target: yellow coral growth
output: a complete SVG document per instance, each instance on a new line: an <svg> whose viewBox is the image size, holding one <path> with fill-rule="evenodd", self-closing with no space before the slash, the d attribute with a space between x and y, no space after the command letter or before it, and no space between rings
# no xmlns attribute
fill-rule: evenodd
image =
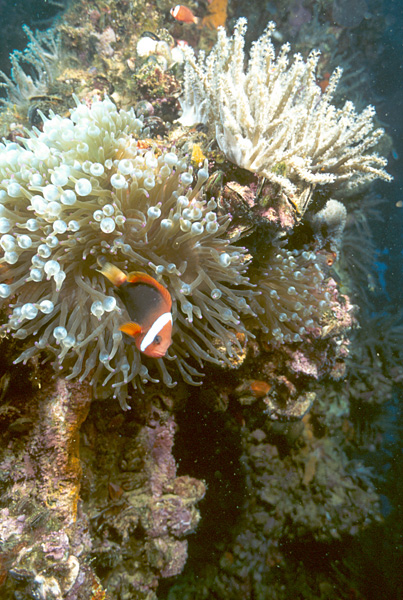
<svg viewBox="0 0 403 600"><path fill-rule="evenodd" d="M201 148L199 144L194 144L192 148L191 161L192 164L197 167L201 164L203 164L206 157L203 153Z"/></svg>
<svg viewBox="0 0 403 600"><path fill-rule="evenodd" d="M201 23L202 25L211 29L216 29L220 26L225 26L227 18L227 8L228 0L211 0L207 10L207 15L203 18Z"/></svg>

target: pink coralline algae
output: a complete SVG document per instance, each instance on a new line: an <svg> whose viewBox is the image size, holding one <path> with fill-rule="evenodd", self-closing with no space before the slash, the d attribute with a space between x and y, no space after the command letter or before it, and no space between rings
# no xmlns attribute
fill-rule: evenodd
<svg viewBox="0 0 403 600"><path fill-rule="evenodd" d="M116 41L116 35L113 29L109 26L100 34L95 34L98 39L96 43L96 47L98 52L105 57L112 57L114 53L113 45Z"/></svg>
<svg viewBox="0 0 403 600"><path fill-rule="evenodd" d="M315 363L310 361L302 352L298 350L293 355L292 362L290 363L290 367L295 373L299 373L311 376L317 379L318 375L318 367Z"/></svg>

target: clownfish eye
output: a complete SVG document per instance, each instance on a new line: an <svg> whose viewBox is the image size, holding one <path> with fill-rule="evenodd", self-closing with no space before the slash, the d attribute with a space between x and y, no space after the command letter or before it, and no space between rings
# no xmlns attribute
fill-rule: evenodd
<svg viewBox="0 0 403 600"><path fill-rule="evenodd" d="M160 335L156 335L153 341L153 343L158 345L159 344L161 343L162 339Z"/></svg>

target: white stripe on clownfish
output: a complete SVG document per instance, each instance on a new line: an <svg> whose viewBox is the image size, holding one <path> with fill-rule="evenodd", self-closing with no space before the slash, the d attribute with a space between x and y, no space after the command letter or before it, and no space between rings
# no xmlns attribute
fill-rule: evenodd
<svg viewBox="0 0 403 600"><path fill-rule="evenodd" d="M141 342L140 349L143 352L145 352L148 346L153 342L155 338L161 331L165 325L172 322L172 314L167 312L159 316L153 324Z"/></svg>

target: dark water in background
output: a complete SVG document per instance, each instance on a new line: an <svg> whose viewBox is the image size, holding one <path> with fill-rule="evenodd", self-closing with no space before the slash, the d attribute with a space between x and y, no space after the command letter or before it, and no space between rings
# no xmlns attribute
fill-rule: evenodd
<svg viewBox="0 0 403 600"><path fill-rule="evenodd" d="M382 98L382 102L377 108L377 112L382 120L387 123L387 127L393 137L395 154L389 161L389 170L395 178L391 185L381 191L390 199L386 213L386 228L376 233L377 241L380 249L386 257L385 261L388 267L385 275L387 289L393 304L396 308L403 308L402 280L403 276L402 264L403 254L403 212L394 210L395 204L403 199L403 2L395 0L384 5L389 24L382 37L380 44L380 51L378 60L374 66L374 78L375 88Z"/></svg>
<svg viewBox="0 0 403 600"><path fill-rule="evenodd" d="M0 69L9 73L9 63L8 56L15 49L22 50L26 47L27 43L26 37L22 29L22 25L26 24L33 30L38 29L43 30L52 25L55 16L60 13L60 6L57 6L57 2L54 4L45 0L18 0L15 2L10 2L6 0L0 0L0 22L2 25L0 49ZM58 3L62 6L62 2Z"/></svg>
<svg viewBox="0 0 403 600"><path fill-rule="evenodd" d="M374 19L379 14L386 23L371 58L365 66L370 74L368 88L361 91L367 103L375 103L380 120L393 139L393 154L389 161L388 171L396 178L391 184L377 184L377 191L389 200L384 209L384 220L374 232L379 254L378 274L384 291L373 297L375 312L403 310L403 208L397 209L395 205L403 200L403 0L392 0L381 2L367 0L368 10ZM3 28L0 49L0 68L8 73L8 54L15 49L23 49L28 41L20 28L23 23L29 25L31 29L48 27L59 11L58 7L43 0L12 2L0 1L0 23L7 23L7 27ZM362 548L362 559L368 561L367 573L368 577L367 600L373 599L397 600L403 597L403 591L397 589L392 597L389 586L382 587L382 579L387 573L377 568L374 559L377 554L377 539L364 537L362 543L368 546ZM393 431L386 439L385 454L379 462L378 468L386 474L403 465L401 442L403 435L402 414L396 406L403 402L403 398L396 397L389 409ZM260 35L268 19L276 20L276 2L242 2L235 2L237 16L247 16L250 22L249 34L253 40ZM400 519L396 523L396 527L402 527L402 510L399 506L403 499L399 494L403 491L403 485L390 485L381 490L384 513L387 517L393 508L400 508ZM388 547L388 534L381 529L378 533L385 554L393 553L393 548ZM356 30L351 29L352 44L360 43ZM379 586L372 581L376 579L380 582ZM262 19L261 11L266 15Z"/></svg>

